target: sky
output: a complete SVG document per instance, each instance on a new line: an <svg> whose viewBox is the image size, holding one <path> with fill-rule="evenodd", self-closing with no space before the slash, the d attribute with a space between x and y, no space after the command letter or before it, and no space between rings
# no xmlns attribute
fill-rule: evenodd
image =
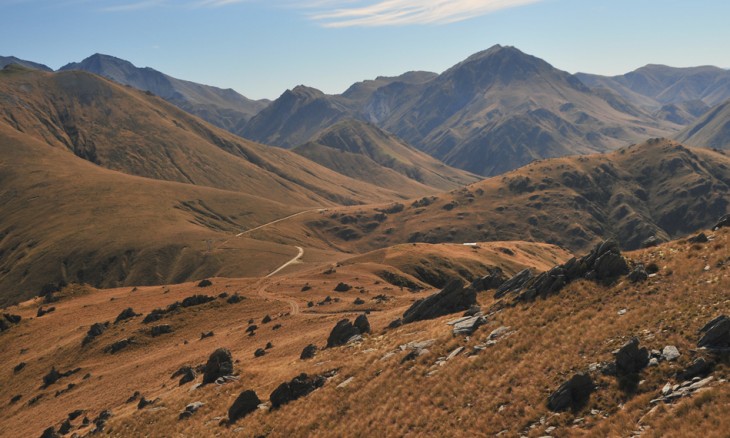
<svg viewBox="0 0 730 438"><path fill-rule="evenodd" d="M676 66L714 65L730 69L730 25L730 0L291 0L0 0L0 54L42 63L55 69L98 52L123 58L140 67L151 67L178 78L235 90L250 98L275 98L301 83L329 93L341 93L355 82L380 76L393 76L416 69L440 73L469 56L497 44L514 46L569 72L587 72L608 75L622 74L649 63Z"/></svg>

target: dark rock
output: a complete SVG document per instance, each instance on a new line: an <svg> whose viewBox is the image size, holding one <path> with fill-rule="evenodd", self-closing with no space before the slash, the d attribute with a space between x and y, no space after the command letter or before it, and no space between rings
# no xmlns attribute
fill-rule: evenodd
<svg viewBox="0 0 730 438"><path fill-rule="evenodd" d="M45 429L40 438L59 438L61 437L56 431L54 427L48 427L50 428Z"/></svg>
<svg viewBox="0 0 730 438"><path fill-rule="evenodd" d="M18 324L21 322L22 318L21 316L12 314L5 313L4 315L3 313L3 317L8 323L13 324Z"/></svg>
<svg viewBox="0 0 730 438"><path fill-rule="evenodd" d="M471 335L477 329L488 322L480 313L474 316L462 318L453 324L452 334L456 336L457 335Z"/></svg>
<svg viewBox="0 0 730 438"><path fill-rule="evenodd" d="M480 292L492 289L496 289L503 285L508 279L500 267L491 267L488 274L473 281L471 285L477 292Z"/></svg>
<svg viewBox="0 0 730 438"><path fill-rule="evenodd" d="M705 234L701 233L688 239L689 244L690 243L707 243L709 240Z"/></svg>
<svg viewBox="0 0 730 438"><path fill-rule="evenodd" d="M730 318L726 315L722 315L714 319L704 326L700 331L704 334L698 342L698 347L705 347L709 349L721 349L730 348Z"/></svg>
<svg viewBox="0 0 730 438"><path fill-rule="evenodd" d="M103 323L94 323L88 330L86 335L82 341L82 346L86 345L92 341L97 337L104 333L107 328L109 324L107 321Z"/></svg>
<svg viewBox="0 0 730 438"><path fill-rule="evenodd" d="M236 399L229 409L228 412L229 423L233 423L242 418L255 411L261 402L254 390L245 390Z"/></svg>
<svg viewBox="0 0 730 438"><path fill-rule="evenodd" d="M713 228L715 231L721 228L726 227L730 227L730 214L722 216L718 222L717 222Z"/></svg>
<svg viewBox="0 0 730 438"><path fill-rule="evenodd" d="M103 350L107 353L114 354L128 347L134 343L133 338L126 338L119 340L108 346Z"/></svg>
<svg viewBox="0 0 730 438"><path fill-rule="evenodd" d="M468 309L466 311L463 315L464 317L469 316L474 316L478 313L481 313L481 307L477 305L473 305Z"/></svg>
<svg viewBox="0 0 730 438"><path fill-rule="evenodd" d="M627 278L628 278L630 282L635 283L642 282L648 279L648 274L643 264L637 264L632 271L628 274Z"/></svg>
<svg viewBox="0 0 730 438"><path fill-rule="evenodd" d="M551 411L558 412L570 409L577 409L583 406L588 400L595 387L590 375L580 373L575 375L569 380L564 383L553 393L548 398L548 407Z"/></svg>
<svg viewBox="0 0 730 438"><path fill-rule="evenodd" d="M364 314L360 314L355 320L353 325L358 329L360 334L366 334L371 332L371 329L370 324L366 315Z"/></svg>
<svg viewBox="0 0 730 438"><path fill-rule="evenodd" d="M20 372L21 370L25 368L26 364L25 362L20 362L20 363L16 365L13 369L13 372L16 373Z"/></svg>
<svg viewBox="0 0 730 438"><path fill-rule="evenodd" d="M266 353L265 349L261 348L259 348L255 351L254 356L257 357L261 357L265 355Z"/></svg>
<svg viewBox="0 0 730 438"><path fill-rule="evenodd" d="M339 292L346 292L352 289L352 286L349 285L343 282L341 282L337 284L337 285L334 289L334 291Z"/></svg>
<svg viewBox="0 0 730 438"><path fill-rule="evenodd" d="M255 332L258 328L258 326L254 324L247 326L246 332Z"/></svg>
<svg viewBox="0 0 730 438"><path fill-rule="evenodd" d="M316 345L312 344L308 344L302 351L300 355L300 359L303 360L310 359L314 357L316 353L317 349Z"/></svg>
<svg viewBox="0 0 730 438"><path fill-rule="evenodd" d="M130 307L125 309L119 314L115 320L114 324L118 324L118 323L141 315L134 312L133 308Z"/></svg>
<svg viewBox="0 0 730 438"><path fill-rule="evenodd" d="M184 299L180 305L185 308L205 304L215 300L215 297L204 295L194 295Z"/></svg>
<svg viewBox="0 0 730 438"><path fill-rule="evenodd" d="M265 324L271 322L272 318L267 314L262 320L262 324Z"/></svg>
<svg viewBox="0 0 730 438"><path fill-rule="evenodd" d="M403 320L400 318L399 318L389 323L388 328L391 329L397 328L403 325Z"/></svg>
<svg viewBox="0 0 730 438"><path fill-rule="evenodd" d="M68 420L64 420L64 421L59 428L59 434L64 435L68 434L71 430L72 426L69 420L67 419Z"/></svg>
<svg viewBox="0 0 730 438"><path fill-rule="evenodd" d="M205 280L201 280L198 284L197 287L202 288L212 286L212 282L210 280L206 279L203 279Z"/></svg>
<svg viewBox="0 0 730 438"><path fill-rule="evenodd" d="M355 305L361 305L365 304L365 301L359 297L355 299L353 303Z"/></svg>
<svg viewBox="0 0 730 438"><path fill-rule="evenodd" d="M224 348L219 348L211 354L204 368L203 384L207 384L215 382L216 379L223 376L230 375L233 373L233 360L230 351Z"/></svg>
<svg viewBox="0 0 730 438"><path fill-rule="evenodd" d="M146 324L151 322L155 322L161 319L165 314L165 310L157 308L153 310L143 319L142 323Z"/></svg>
<svg viewBox="0 0 730 438"><path fill-rule="evenodd" d="M633 338L622 346L616 354L615 361L617 373L623 375L636 374L648 365L649 359L649 351L645 348L639 348L639 338Z"/></svg>
<svg viewBox="0 0 730 438"><path fill-rule="evenodd" d="M708 361L701 357L698 357L683 371L677 375L678 380L683 381L691 380L696 377L703 377L711 373L714 367L714 363Z"/></svg>
<svg viewBox="0 0 730 438"><path fill-rule="evenodd" d="M181 413L179 414L179 418L180 420L191 417L194 413L198 411L205 404L202 402L194 402L187 405L186 404L185 410Z"/></svg>
<svg viewBox="0 0 730 438"><path fill-rule="evenodd" d="M240 302L244 300L246 298L236 293L227 298L227 303L230 304L235 304Z"/></svg>
<svg viewBox="0 0 730 438"><path fill-rule="evenodd" d="M224 299L228 298L229 294L227 292L223 292L218 295L218 298Z"/></svg>
<svg viewBox="0 0 730 438"><path fill-rule="evenodd" d="M418 291L423 289L421 285L405 277L395 273L388 271L380 271L375 274L390 284L402 288L406 288L412 291Z"/></svg>
<svg viewBox="0 0 730 438"><path fill-rule="evenodd" d="M273 348L273 344L271 342L267 342L266 346L265 347L266 350Z"/></svg>
<svg viewBox="0 0 730 438"><path fill-rule="evenodd" d="M73 411L68 414L68 419L69 421L73 421L84 413L84 411L82 410L78 409Z"/></svg>
<svg viewBox="0 0 730 438"><path fill-rule="evenodd" d="M18 402L22 397L22 395L18 394L14 396L13 396L10 401L10 404L14 404Z"/></svg>
<svg viewBox="0 0 730 438"><path fill-rule="evenodd" d="M137 405L137 410L141 409L145 408L145 407L155 403L155 400L148 400L144 397L141 397Z"/></svg>
<svg viewBox="0 0 730 438"><path fill-rule="evenodd" d="M312 288L309 284L305 284L301 289L301 292L306 292L312 289Z"/></svg>
<svg viewBox="0 0 730 438"><path fill-rule="evenodd" d="M151 337L155 337L159 336L163 334L168 334L173 332L172 326L165 324L161 325L159 325L151 327L150 332Z"/></svg>
<svg viewBox="0 0 730 438"><path fill-rule="evenodd" d="M170 378L175 378L179 376L181 377L179 381L179 386L184 384L195 380L196 376L196 372L192 367L188 366L183 366L174 373Z"/></svg>
<svg viewBox="0 0 730 438"><path fill-rule="evenodd" d="M270 398L272 409L276 409L281 406L295 400L308 395L316 389L322 387L326 381L326 378L322 376L313 376L311 377L303 373L288 382L283 383L272 392Z"/></svg>
<svg viewBox="0 0 730 438"><path fill-rule="evenodd" d="M533 272L529 269L524 269L516 274L511 278L498 287L494 294L494 298L498 299L503 297L511 293L519 291L526 283L529 280L533 277Z"/></svg>
<svg viewBox="0 0 730 438"><path fill-rule="evenodd" d="M354 325L353 325L349 319L343 319L338 322L332 330L327 341L327 348L330 348L346 344L352 338L361 334L359 329Z"/></svg>
<svg viewBox="0 0 730 438"><path fill-rule="evenodd" d="M96 428L94 432L102 432L105 426L107 421L112 415L111 411L107 410L101 412L93 422L94 423Z"/></svg>
<svg viewBox="0 0 730 438"><path fill-rule="evenodd" d="M52 367L48 374L43 377L44 388L45 387L47 387L56 382L61 378L63 377L61 373L58 372L55 368L56 367Z"/></svg>
<svg viewBox="0 0 730 438"><path fill-rule="evenodd" d="M463 282L459 279L455 279L448 283L441 291L426 298L416 301L403 315L403 323L406 324L416 321L432 319L457 312L464 311L476 304L476 291L470 287L465 288Z"/></svg>
<svg viewBox="0 0 730 438"><path fill-rule="evenodd" d="M132 396L129 397L126 401L127 404L131 403L137 400L138 400L141 395L142 394L138 391L135 391Z"/></svg>
<svg viewBox="0 0 730 438"><path fill-rule="evenodd" d="M274 324L276 325L272 326L272 330L278 330L283 327L282 326L281 324Z"/></svg>
<svg viewBox="0 0 730 438"><path fill-rule="evenodd" d="M215 336L213 331L209 331L207 332L202 332L200 338L201 340L207 338Z"/></svg>
<svg viewBox="0 0 730 438"><path fill-rule="evenodd" d="M39 308L37 312L37 317L41 317L47 314L51 313L55 311L55 307L49 307L45 309L42 308L44 307L39 307Z"/></svg>
<svg viewBox="0 0 730 438"><path fill-rule="evenodd" d="M309 308L314 307L314 302L312 301L308 301L307 303L307 307Z"/></svg>
<svg viewBox="0 0 730 438"><path fill-rule="evenodd" d="M641 246L642 248L646 248L655 247L662 243L662 241L655 236L651 236L641 242Z"/></svg>

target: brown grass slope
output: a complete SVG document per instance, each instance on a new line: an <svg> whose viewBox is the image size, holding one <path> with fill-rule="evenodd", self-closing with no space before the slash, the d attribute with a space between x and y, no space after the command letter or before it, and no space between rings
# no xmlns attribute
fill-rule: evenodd
<svg viewBox="0 0 730 438"><path fill-rule="evenodd" d="M67 151L51 147L0 122L0 292L0 303L4 304L35 295L46 283L81 282L103 287L148 284L163 284L203 278L212 275L261 275L296 254L295 249L276 244L231 237L236 233L297 212L299 208L248 194L186 184L141 178L105 169L78 158ZM213 250L209 251L208 240Z"/></svg>
<svg viewBox="0 0 730 438"><path fill-rule="evenodd" d="M278 201L294 205L307 206L332 203L351 204L398 198L398 193L350 179L314 163L294 153L249 142L210 125L186 113L163 100L85 72L73 71L52 74L13 68L0 72L0 119L17 130L55 147L69 150L80 157L110 169L144 177L202 185L257 195L264 194Z"/></svg>
<svg viewBox="0 0 730 438"><path fill-rule="evenodd" d="M730 100L721 104L709 111L694 123L678 134L677 140L690 145L700 145L720 149L730 149Z"/></svg>
<svg viewBox="0 0 730 438"><path fill-rule="evenodd" d="M711 242L694 245L682 240L625 255L631 263L657 264L658 272L644 283L632 284L624 277L609 287L579 280L551 297L513 306L493 300L491 293L479 294L478 301L487 314L487 324L468 337L452 335L447 323L461 313L390 329L384 328L416 299L434 292L411 293L388 284L372 273L386 267L407 276L376 253L364 260L346 261L332 270L322 265L266 281L214 279L211 288L199 289L190 284L167 287L126 288L98 291L72 287L64 291L54 313L33 319L39 300L8 309L26 319L0 336L5 347L0 352L3 401L20 394L21 399L0 412L5 436L35 436L49 426L58 427L70 411L81 409L90 420L104 410L112 410L104 432L113 436L491 436L632 436L635 430L647 437L725 436L729 426L726 410L730 397L728 358L715 357L714 379L704 391L669 404L651 404L666 383L680 383L674 375L699 356L714 357L696 347L699 328L716 316L730 312L726 291L730 281L730 233L727 228L708 233ZM575 372L589 370L592 364L613 361L612 352L634 335L650 350L676 345L680 358L641 370L637 387L623 387L616 378L592 372L598 387L583 407L556 415L546 408L547 396ZM337 374L312 394L272 411L259 410L231 426L219 425L233 401L243 390L254 389L264 403L275 387L302 372L316 374L335 369ZM153 338L139 317L111 327L85 348L80 343L91 323L113 320L127 306L142 314L198 292L216 296L222 292L243 294L247 299L231 306L220 299L199 307L185 309L160 321L173 327L173 333ZM182 365L202 365L214 348L230 348L239 380L220 386L215 384L193 389L194 382L180 386L169 376ZM485 250L484 264L500 261L493 258L501 246L514 249L516 261L508 272L512 273L540 259L539 268L566 259L554 247L515 242L502 242L476 249L453 245L443 247L444 258L480 257L470 252ZM315 360L301 361L298 353L311 342L321 347L336 321L362 313L367 308L373 333L354 345L318 351ZM428 352L409 362L399 345L432 339ZM54 366L61 371L81 367L80 372L41 389L42 377ZM137 343L113 356L102 349L122 337L134 337ZM125 401L135 390L156 403L143 409ZM178 415L189 402L205 403L190 419L178 420ZM505 326L509 330L479 352L473 347L485 344L494 329ZM305 301L318 302L328 294L340 301L305 309ZM344 294L331 291L342 280L355 287ZM264 357L254 358L254 351L269 342L274 345ZM432 252L428 245L414 246L412 258ZM459 347L465 349L441 366L435 363ZM254 337L245 333L250 318L259 326ZM72 422L74 432L89 432L79 418ZM292 315L289 302L294 301L304 310ZM215 336L200 340L201 331L214 330ZM23 360L27 366L15 373L12 368ZM259 322L267 313L274 319L266 325ZM354 298L364 298L366 305L353 305ZM385 294L386 302L371 299ZM407 255L406 246L395 251Z"/></svg>
<svg viewBox="0 0 730 438"><path fill-rule="evenodd" d="M685 147L670 140L656 139L607 154L568 157L539 161L502 176L494 177L448 193L397 204L339 209L297 218L307 227L298 230L291 222L285 228L262 230L260 237L278 235L292 238L305 231L339 250L356 252L410 242L465 242L511 240L524 240L554 243L574 251L585 251L600 239L616 238L625 249L639 248L642 241L652 236L667 240L714 224L719 217L727 213L730 202L730 157L705 149Z"/></svg>
<svg viewBox="0 0 730 438"><path fill-rule="evenodd" d="M353 119L348 119L332 126L319 133L312 141L297 147L293 151L342 174L383 187L399 187L402 193L417 193L416 188L411 188L414 182L419 184L420 193L424 193L422 185L442 190L451 190L479 180L478 176L448 166L424 153L417 150L391 134L381 130L374 125ZM398 173L401 177L399 182L389 182L396 177L390 173Z"/></svg>

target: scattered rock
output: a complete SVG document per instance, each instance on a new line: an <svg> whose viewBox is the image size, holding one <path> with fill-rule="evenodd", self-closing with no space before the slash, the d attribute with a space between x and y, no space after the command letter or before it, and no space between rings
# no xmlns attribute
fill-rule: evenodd
<svg viewBox="0 0 730 438"><path fill-rule="evenodd" d="M102 432L109 418L111 418L112 414L110 410L105 410L100 413L96 419L94 419L93 424L94 422L96 428L94 432Z"/></svg>
<svg viewBox="0 0 730 438"><path fill-rule="evenodd" d="M533 276L533 272L529 269L525 269L519 272L499 286L495 292L494 297L496 299L504 297L508 294L513 293L519 291Z"/></svg>
<svg viewBox="0 0 730 438"><path fill-rule="evenodd" d="M138 391L135 391L132 396L129 397L126 401L127 404L131 403L137 400L138 400L141 395L142 394Z"/></svg>
<svg viewBox="0 0 730 438"><path fill-rule="evenodd" d="M359 297L355 299L353 303L355 305L361 305L365 304L365 301Z"/></svg>
<svg viewBox="0 0 730 438"><path fill-rule="evenodd" d="M310 376L303 373L290 381L283 383L272 392L270 398L272 409L276 409L280 406L305 396L324 385L326 378L322 376Z"/></svg>
<svg viewBox="0 0 730 438"><path fill-rule="evenodd" d="M10 329L11 326L19 324L22 318L20 316L6 313L2 315L2 318L0 318L0 332Z"/></svg>
<svg viewBox="0 0 730 438"><path fill-rule="evenodd" d="M501 326L490 333L488 337L489 340L494 340L502 337L506 335L510 332L510 327L505 326Z"/></svg>
<svg viewBox="0 0 730 438"><path fill-rule="evenodd" d="M256 331L258 328L258 326L254 324L252 324L247 327L246 332L247 332L251 333Z"/></svg>
<svg viewBox="0 0 730 438"><path fill-rule="evenodd" d="M480 292L492 289L496 289L503 285L508 279L500 267L489 267L488 270L488 274L473 281L471 285L477 292Z"/></svg>
<svg viewBox="0 0 730 438"><path fill-rule="evenodd" d="M359 330L360 334L366 334L371 332L371 329L370 324L366 315L367 314L361 314L356 318L354 322L354 326Z"/></svg>
<svg viewBox="0 0 730 438"><path fill-rule="evenodd" d="M254 356L257 357L261 357L265 355L266 353L265 349L261 348L259 348L255 351Z"/></svg>
<svg viewBox="0 0 730 438"><path fill-rule="evenodd" d="M477 315L469 317L465 317L449 325L453 325L452 333L454 336L461 335L471 335L474 331L487 322L485 317L478 313Z"/></svg>
<svg viewBox="0 0 730 438"><path fill-rule="evenodd" d="M108 346L103 350L109 353L114 354L126 348L134 343L134 338L125 338L120 340L119 340Z"/></svg>
<svg viewBox="0 0 730 438"><path fill-rule="evenodd" d="M236 293L235 293L232 295L226 300L228 304L235 304L240 302L244 300L246 298Z"/></svg>
<svg viewBox="0 0 730 438"><path fill-rule="evenodd" d="M16 365L13 369L14 374L16 374L26 367L26 363L24 362L20 362L20 363Z"/></svg>
<svg viewBox="0 0 730 438"><path fill-rule="evenodd" d="M61 425L59 428L59 434L64 435L68 434L71 431L72 427L70 420L66 419Z"/></svg>
<svg viewBox="0 0 730 438"><path fill-rule="evenodd" d="M353 380L354 382L354 376L352 377L350 377L339 384L337 386L338 389L346 388Z"/></svg>
<svg viewBox="0 0 730 438"><path fill-rule="evenodd" d="M704 334L698 342L698 347L704 347L710 349L721 349L730 348L730 318L726 315L721 315L708 323L699 331Z"/></svg>
<svg viewBox="0 0 730 438"><path fill-rule="evenodd" d="M85 412L85 411L78 409L69 413L68 416L67 415L69 421L73 421Z"/></svg>
<svg viewBox="0 0 730 438"><path fill-rule="evenodd" d="M465 317L470 316L474 316L481 313L481 307L477 305L472 305L471 307L464 312L463 316Z"/></svg>
<svg viewBox="0 0 730 438"><path fill-rule="evenodd" d="M190 417L196 412L203 406L204 406L204 402L193 402L187 405L186 406L183 412L180 413L178 418L181 420Z"/></svg>
<svg viewBox="0 0 730 438"><path fill-rule="evenodd" d="M61 434L60 436L56 431L54 427L50 427L46 429L45 429L40 438L61 438Z"/></svg>
<svg viewBox="0 0 730 438"><path fill-rule="evenodd" d="M194 295L184 299L180 305L185 308L205 304L215 300L215 297L204 295Z"/></svg>
<svg viewBox="0 0 730 438"><path fill-rule="evenodd" d="M271 322L272 318L267 314L262 320L262 324L265 324Z"/></svg>
<svg viewBox="0 0 730 438"><path fill-rule="evenodd" d="M634 337L620 348L616 355L615 363L617 372L622 375L636 374L648 365L649 359L649 354L646 348L639 348L639 339Z"/></svg>
<svg viewBox="0 0 730 438"><path fill-rule="evenodd" d="M349 285L343 282L341 282L337 284L337 285L334 289L334 291L339 292L346 292L352 289L352 286Z"/></svg>
<svg viewBox="0 0 730 438"><path fill-rule="evenodd" d="M302 351L300 355L300 359L303 360L310 359L314 357L316 353L317 349L316 345L312 344L308 344Z"/></svg>
<svg viewBox="0 0 730 438"><path fill-rule="evenodd" d="M688 239L689 244L690 243L707 243L709 240L707 236L703 233L701 233Z"/></svg>
<svg viewBox="0 0 730 438"><path fill-rule="evenodd" d="M145 408L145 407L155 403L155 400L148 400L144 397L141 397L137 405L137 409L139 410Z"/></svg>
<svg viewBox="0 0 730 438"><path fill-rule="evenodd" d="M236 399L229 409L228 412L229 423L233 424L238 420L255 411L261 402L254 390L245 390Z"/></svg>
<svg viewBox="0 0 730 438"><path fill-rule="evenodd" d="M23 395L18 394L14 396L13 396L10 401L10 404L14 404L21 400L22 396Z"/></svg>
<svg viewBox="0 0 730 438"><path fill-rule="evenodd" d="M329 348L344 345L355 340L355 338L361 335L360 329L357 326L353 325L349 319L343 319L338 322L332 330L328 338L326 347Z"/></svg>
<svg viewBox="0 0 730 438"><path fill-rule="evenodd" d="M82 347L88 344L103 333L107 328L109 326L109 322L102 323L94 323L88 330L86 335L82 341Z"/></svg>
<svg viewBox="0 0 730 438"><path fill-rule="evenodd" d="M663 359L667 361L673 361L677 359L680 355L679 351L676 346L670 346L672 345L668 346L665 346L661 354Z"/></svg>
<svg viewBox="0 0 730 438"><path fill-rule="evenodd" d="M114 324L118 324L118 323L141 315L134 312L133 308L130 307L125 309L119 314L115 320Z"/></svg>
<svg viewBox="0 0 730 438"><path fill-rule="evenodd" d="M45 309L44 310L42 306L38 309L37 313L37 317L41 317L47 314L51 313L55 311L55 307L49 307Z"/></svg>
<svg viewBox="0 0 730 438"><path fill-rule="evenodd" d="M564 411L568 409L577 409L584 405L587 401L594 388L594 384L590 376L582 373L578 373L569 380L564 383L553 393L548 398L548 408L553 411L557 412Z"/></svg>
<svg viewBox="0 0 730 438"><path fill-rule="evenodd" d="M233 360L230 351L224 348L219 348L211 354L204 368L203 383L204 384L214 383L217 378L233 374Z"/></svg>
<svg viewBox="0 0 730 438"><path fill-rule="evenodd" d="M730 227L730 214L729 214L722 216L720 219L713 228L714 231L724 227Z"/></svg>
<svg viewBox="0 0 730 438"><path fill-rule="evenodd" d="M274 324L276 325L272 326L272 330L278 330L283 327L282 326L281 324Z"/></svg>
<svg viewBox="0 0 730 438"><path fill-rule="evenodd" d="M432 319L442 316L466 310L476 303L476 290L470 287L464 287L464 283L460 279L456 279L449 282L441 291L426 298L417 301L403 314L402 321L406 324L416 321Z"/></svg>
<svg viewBox="0 0 730 438"><path fill-rule="evenodd" d="M715 379L711 376L704 379L695 378L692 380L685 381L681 384L672 386L671 384L667 383L661 391L661 397L651 400L652 405L653 404L660 402L670 403L680 398L691 396L696 392L706 386Z"/></svg>
<svg viewBox="0 0 730 438"><path fill-rule="evenodd" d="M648 279L648 274L643 264L637 264L634 268L629 274L628 277L629 281L633 283L637 283L642 282Z"/></svg>
<svg viewBox="0 0 730 438"><path fill-rule="evenodd" d="M200 338L201 340L207 338L215 336L213 331L209 331L207 332L201 332Z"/></svg>
<svg viewBox="0 0 730 438"><path fill-rule="evenodd" d="M56 370L55 367L52 367L48 374L43 377L43 389L51 385L56 382L62 378L70 376L80 371L80 368L73 369L62 373Z"/></svg>
<svg viewBox="0 0 730 438"><path fill-rule="evenodd" d="M175 378L180 376L181 378L179 382L179 386L184 384L195 380L196 374L195 370L191 367L186 365L182 367L172 374L171 378Z"/></svg>
<svg viewBox="0 0 730 438"><path fill-rule="evenodd" d="M208 279L202 279L197 285L197 287L202 288L212 286L212 282Z"/></svg>
<svg viewBox="0 0 730 438"><path fill-rule="evenodd" d="M151 327L150 332L151 337L155 337L159 336L163 334L168 334L173 332L173 330L171 326L167 324L162 324L164 325L159 325Z"/></svg>
<svg viewBox="0 0 730 438"><path fill-rule="evenodd" d="M682 372L677 375L678 380L690 380L697 377L703 377L711 373L714 367L714 363L708 361L701 357L698 357Z"/></svg>

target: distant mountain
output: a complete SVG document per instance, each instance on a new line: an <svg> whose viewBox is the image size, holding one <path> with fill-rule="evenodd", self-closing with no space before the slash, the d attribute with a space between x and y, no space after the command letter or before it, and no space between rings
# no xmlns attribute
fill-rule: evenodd
<svg viewBox="0 0 730 438"><path fill-rule="evenodd" d="M383 187L398 187L402 193L414 193L414 197L433 191L434 188L441 191L454 189L479 180L477 176L451 167L412 147L401 140L369 123L351 119L347 119L324 130L310 142L293 149L293 151L340 173ZM424 186L429 188L424 192Z"/></svg>
<svg viewBox="0 0 730 438"><path fill-rule="evenodd" d="M672 134L679 129L672 123L658 120L646 111L633 105L615 93L593 92L574 76L556 69L546 62L511 47L496 46L472 56L440 75L421 73L386 81L356 84L344 94L331 96L309 88L301 87L288 91L250 121L241 133L244 137L284 147L291 147L309 140L322 130L344 119L353 118L368 121L398 136L407 142L452 166L482 175L493 175L511 170L536 159L609 150L652 136Z"/></svg>
<svg viewBox="0 0 730 438"><path fill-rule="evenodd" d="M8 65L13 64L22 66L28 68L50 72L54 70L45 65L25 60L12 56L7 57L3 56L0 56L0 70Z"/></svg>
<svg viewBox="0 0 730 438"><path fill-rule="evenodd" d="M611 89L633 103L644 107L657 109L665 104L673 104L701 100L708 106L715 106L730 98L730 71L712 66L681 68L650 64L623 75L610 77L583 73L575 74L578 78L591 88L601 87Z"/></svg>
<svg viewBox="0 0 730 438"><path fill-rule="evenodd" d="M709 111L702 117L682 132L678 134L677 139L687 144L704 147L708 147L720 149L730 150L730 100L729 100Z"/></svg>
<svg viewBox="0 0 730 438"><path fill-rule="evenodd" d="M707 112L711 108L701 100L691 100L685 102L665 104L654 115L659 119L668 121L680 125L688 125Z"/></svg>
<svg viewBox="0 0 730 438"><path fill-rule="evenodd" d="M230 89L223 89L174 78L151 68L139 68L127 61L111 56L100 54L95 54L78 63L71 63L61 67L60 71L80 70L89 72L103 76L121 84L153 93L184 110L228 131L234 132L262 109L268 105L269 101L265 100L254 101L247 98Z"/></svg>

